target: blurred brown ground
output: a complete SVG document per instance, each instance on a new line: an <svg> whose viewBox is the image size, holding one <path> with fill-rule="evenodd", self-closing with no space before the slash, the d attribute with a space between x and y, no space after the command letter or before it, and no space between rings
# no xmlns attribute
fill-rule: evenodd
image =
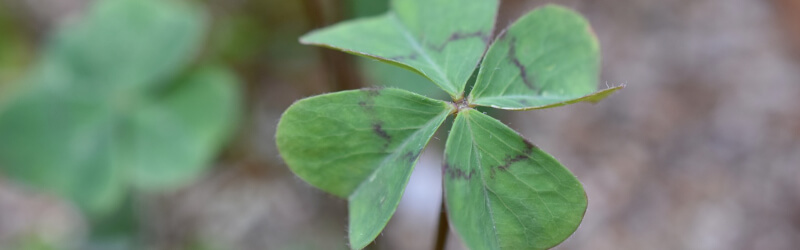
<svg viewBox="0 0 800 250"><path fill-rule="evenodd" d="M617 0L613 1L567 0L554 2L579 10L590 20L603 48L602 86L626 83L628 87L596 105L580 104L548 110L500 113L505 122L562 161L584 183L589 199L588 212L576 234L555 249L800 249L800 0ZM274 37L276 49L265 49L259 60L266 61L255 68L237 67L248 84L249 116L240 138L208 177L181 191L156 197L143 197L142 215L145 220L145 241L151 249L182 249L197 242L219 246L223 249L344 249L346 240L346 203L314 189L292 175L282 163L274 146L274 129L281 112L297 98L332 91L324 64L291 59L279 50L300 51L304 57L317 58L319 50L296 45L295 38L309 29L300 1L266 0L268 6L282 6L263 22L276 22L279 30L295 36ZM422 157L397 214L377 242L377 249L430 249L439 206L439 168L443 141L436 138ZM56 229L54 234L69 235L83 226L73 211L46 199L0 183L0 246L23 230ZM83 0L0 0L4 4L24 9L34 22L26 22L46 30L67 15L64 11L81 9ZM544 1L505 0L498 26L503 27ZM218 1L210 1L214 12L239 11L246 1ZM35 227L9 223L12 219L37 223ZM449 249L463 248L452 234ZM70 237L52 237L53 242L68 242ZM54 7L51 2L77 7ZM48 209L25 209L18 206L43 207Z"/></svg>

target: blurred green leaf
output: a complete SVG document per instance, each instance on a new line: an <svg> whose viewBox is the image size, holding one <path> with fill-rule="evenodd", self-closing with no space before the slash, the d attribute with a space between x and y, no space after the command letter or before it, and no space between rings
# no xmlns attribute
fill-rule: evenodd
<svg viewBox="0 0 800 250"><path fill-rule="evenodd" d="M56 250L60 249L55 246L50 242L48 242L41 237L37 235L30 235L23 238L22 241L18 245L20 246L15 246L14 249L23 250Z"/></svg>
<svg viewBox="0 0 800 250"><path fill-rule="evenodd" d="M452 110L452 106L444 102L435 100L398 89L366 89L340 92L312 97L295 102L283 115L277 129L276 141L281 154L294 173L314 186L341 197L347 197L349 202L350 222L350 243L352 248L362 248L371 242L380 232L394 213L419 155L433 134Z"/></svg>
<svg viewBox="0 0 800 250"><path fill-rule="evenodd" d="M187 64L201 44L205 27L205 15L197 9L173 0L160 1L156 0L99 0L84 19L57 32L44 50L43 60L62 67L65 79L59 82L80 88L80 91L96 92L111 98L128 91L142 91L169 83L165 79L172 76Z"/></svg>
<svg viewBox="0 0 800 250"><path fill-rule="evenodd" d="M302 43L332 48L398 65L414 71L428 78L456 99L460 98L465 84L482 56L490 41L499 3L494 0L478 1L465 4L459 0L441 0L432 5L429 1L417 0L393 1L391 11L381 16L346 21L339 24L309 33L301 38Z"/></svg>
<svg viewBox="0 0 800 250"><path fill-rule="evenodd" d="M580 223L587 206L587 200L581 184L571 172L565 168L555 159L532 144L499 121L473 109L467 109L458 113L447 141L445 150L444 179L445 196L449 217L453 226L470 249L546 249L557 245L574 232Z"/></svg>
<svg viewBox="0 0 800 250"><path fill-rule="evenodd" d="M582 101L596 102L622 87L616 87L592 94L596 90L600 56L598 43L588 23L581 15L565 8L551 5L533 11L519 19L492 44L483 60L475 86L469 97L469 103L503 109L535 109L559 106Z"/></svg>
<svg viewBox="0 0 800 250"><path fill-rule="evenodd" d="M235 78L224 69L213 67L199 68L177 84L169 84L186 67L202 40L204 15L196 9L176 1L138 0L100 0L86 18L60 31L52 38L39 62L24 80L24 88L0 108L0 172L33 186L52 191L71 199L90 214L101 215L113 211L131 185L141 189L157 189L173 187L186 183L201 172L219 149L238 118L239 102Z"/></svg>
<svg viewBox="0 0 800 250"><path fill-rule="evenodd" d="M157 98L129 116L120 134L125 144L120 146L122 151L129 157L124 165L132 170L133 184L140 188L149 189L167 187L180 183L184 183L192 179L204 170L206 163L210 161L233 129L238 118L239 96L236 77L222 68L204 68L196 71L174 89Z"/></svg>
<svg viewBox="0 0 800 250"><path fill-rule="evenodd" d="M121 196L121 179L124 175L116 165L111 163L115 154L112 149L114 129L117 120L112 107L94 98L85 98L76 92L70 92L66 89L45 89L40 86L34 91L28 91L14 98L11 103L0 112L0 165L4 174L26 182L31 185L52 190L71 199L91 212L109 211Z"/></svg>
<svg viewBox="0 0 800 250"><path fill-rule="evenodd" d="M10 13L11 9L0 7L0 101L9 92L8 88L11 83L23 74L23 69L29 65L33 52L31 42L22 29L13 19Z"/></svg>

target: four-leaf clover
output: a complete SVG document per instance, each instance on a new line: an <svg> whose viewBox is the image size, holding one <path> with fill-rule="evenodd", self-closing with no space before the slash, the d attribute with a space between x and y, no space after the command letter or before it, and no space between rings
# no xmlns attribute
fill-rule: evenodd
<svg viewBox="0 0 800 250"><path fill-rule="evenodd" d="M349 201L349 235L351 247L360 250L376 238L394 213L419 155L434 133L450 114L455 114L455 119L446 142L443 173L446 210L453 227L471 249L543 249L557 245L574 232L581 221L587 205L585 192L576 177L551 156L538 148L501 122L474 109L479 106L513 110L526 110L548 108L584 101L597 102L623 86L595 92L599 66L599 46L586 20L574 12L558 6L547 6L528 13L496 37L492 36L498 8L498 0L394 0L390 12L380 16L349 21L309 33L300 39L302 43L327 47L379 60L412 70L428 78L451 96L454 102L440 101L399 89L364 89L325 94L300 100L287 109L279 122L276 139L281 155L293 172L312 185ZM477 66L479 70L473 89L465 96L465 85Z"/></svg>

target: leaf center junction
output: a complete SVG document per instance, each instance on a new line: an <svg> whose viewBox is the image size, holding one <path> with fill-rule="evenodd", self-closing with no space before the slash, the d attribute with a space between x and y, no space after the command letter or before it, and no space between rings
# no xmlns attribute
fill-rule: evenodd
<svg viewBox="0 0 800 250"><path fill-rule="evenodd" d="M454 100L456 101L449 103L455 107L453 114L454 113L456 114L464 110L471 109L471 108L475 106L476 105L470 104L467 100L467 98L460 98L462 99Z"/></svg>

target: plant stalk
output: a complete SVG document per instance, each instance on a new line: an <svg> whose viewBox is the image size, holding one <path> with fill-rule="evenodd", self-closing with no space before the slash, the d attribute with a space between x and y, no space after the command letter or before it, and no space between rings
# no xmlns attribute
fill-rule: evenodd
<svg viewBox="0 0 800 250"><path fill-rule="evenodd" d="M446 245L447 238L449 233L449 224L447 216L447 212L445 206L445 201L443 195L441 204L437 236L434 248L434 250L444 250Z"/></svg>
<svg viewBox="0 0 800 250"><path fill-rule="evenodd" d="M328 77L333 91L338 91L356 89L363 87L362 80L359 74L355 60L352 56L342 52L322 48L318 48L321 54L321 62ZM341 9L335 4L331 4L328 12L325 11L325 6L321 0L303 0L303 5L308 18L311 24L312 28L320 28L328 26L341 20L343 15Z"/></svg>

